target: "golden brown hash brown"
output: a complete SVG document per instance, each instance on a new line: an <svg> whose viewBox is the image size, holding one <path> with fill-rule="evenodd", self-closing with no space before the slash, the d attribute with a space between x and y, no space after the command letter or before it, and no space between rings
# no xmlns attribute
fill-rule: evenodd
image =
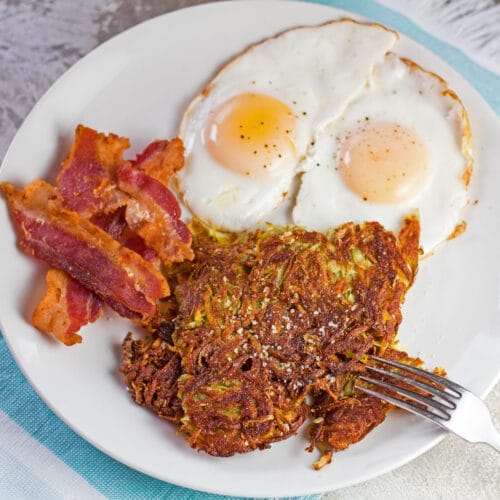
<svg viewBox="0 0 500 500"><path fill-rule="evenodd" d="M309 451L317 446L324 452L318 467L330 460L332 451L340 450L357 441L383 420L389 407L378 399L357 393L353 388L354 374L363 371L367 353L414 361L392 348L401 318L400 307L417 271L418 260L419 222L415 217L408 217L397 237L374 221L359 225L348 223L327 234L299 229L270 226L265 230L227 238L222 242L210 237L194 225L194 261L171 265L166 274L175 292L153 336L146 340L132 340L130 333L124 341L122 370L134 401L151 409L164 419L177 423L192 447L218 457L264 448L295 433L308 416L312 416Z"/></svg>

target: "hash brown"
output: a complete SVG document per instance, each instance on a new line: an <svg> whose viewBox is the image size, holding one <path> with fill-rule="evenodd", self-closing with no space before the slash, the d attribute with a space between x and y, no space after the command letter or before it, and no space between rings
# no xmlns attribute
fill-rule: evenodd
<svg viewBox="0 0 500 500"><path fill-rule="evenodd" d="M419 226L418 218L406 217L398 237L375 222L345 224L327 234L273 226L251 233L229 236L223 241L212 238L196 224L192 225L195 260L168 266L167 276L175 291L152 337L144 340L133 340L130 333L124 341L122 371L134 401L151 409L161 417L180 425L179 429L192 447L216 456L226 456L264 448L295 433L309 415L314 419L310 430L311 450L316 444L324 454L317 467L329 462L332 451L343 449L362 438L368 431L383 420L389 407L377 399L355 393L352 388L353 374L363 371L367 354L391 354L401 317L400 306L417 273Z"/></svg>

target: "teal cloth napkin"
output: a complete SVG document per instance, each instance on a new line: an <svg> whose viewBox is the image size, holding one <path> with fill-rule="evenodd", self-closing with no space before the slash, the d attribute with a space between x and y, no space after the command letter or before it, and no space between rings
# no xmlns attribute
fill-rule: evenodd
<svg viewBox="0 0 500 500"><path fill-rule="evenodd" d="M52 500L62 498L158 499L163 498L211 500L229 498L186 489L149 477L122 464L102 453L75 433L52 412L31 387L15 363L0 332L0 498L32 498ZM500 78L473 61L459 50L429 35L407 18L370 0L316 0L316 2L352 11L387 25L412 38L433 51L450 64L475 87L498 114L500 113ZM56 487L50 480L51 475L65 473L65 483ZM301 498L318 499L320 494ZM40 470L37 464L41 462L46 466Z"/></svg>

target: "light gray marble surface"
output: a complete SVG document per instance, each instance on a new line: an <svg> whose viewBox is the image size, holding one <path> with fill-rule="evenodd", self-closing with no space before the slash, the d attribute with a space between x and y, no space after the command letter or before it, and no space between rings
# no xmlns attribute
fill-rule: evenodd
<svg viewBox="0 0 500 500"><path fill-rule="evenodd" d="M114 35L144 20L182 7L204 3L200 0L143 0L139 1L115 0L0 0L0 159L4 154L16 131L31 108L56 79L70 66L96 46ZM363 499L500 499L500 455L483 445L473 446L453 436L447 436L444 441L428 452L405 466L365 483L326 494L324 500ZM500 419L500 384L486 400L493 413L498 428Z"/></svg>

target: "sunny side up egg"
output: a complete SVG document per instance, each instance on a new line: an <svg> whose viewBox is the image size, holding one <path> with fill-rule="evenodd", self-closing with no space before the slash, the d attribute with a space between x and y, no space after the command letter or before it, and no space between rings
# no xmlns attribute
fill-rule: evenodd
<svg viewBox="0 0 500 500"><path fill-rule="evenodd" d="M397 33L376 24L366 24L345 19L314 27L296 28L252 46L225 66L189 106L183 117L180 133L186 147L186 162L177 179L177 186L185 203L197 217L218 228L239 231L254 228L268 222L297 224L307 229L324 231L346 222L378 221L388 229L397 232L405 215L419 210L421 225L421 244L425 254L454 233L459 223L463 207L468 203L467 190L472 168L471 135L466 111L455 94L441 78L390 52L397 39Z"/></svg>
<svg viewBox="0 0 500 500"><path fill-rule="evenodd" d="M375 64L381 60L397 39L397 33L375 24L362 24L347 19L315 27L296 28L253 46L227 64L190 105L183 118L180 133L186 148L186 165L178 174L177 183L185 203L198 217L219 228L237 231L249 229L269 220L271 213L285 198L315 137L324 126L341 115L351 99L362 90Z"/></svg>
<svg viewBox="0 0 500 500"><path fill-rule="evenodd" d="M429 253L434 247L452 234L468 201L467 186L472 168L471 137L467 115L460 101L441 78L394 54L389 54L375 66L373 75L366 87L348 106L341 117L329 124L316 138L315 143L303 165L301 184L293 212L293 222L311 229L322 231L348 221L377 220L387 229L397 232L404 216L418 209L421 223L421 243L424 253Z"/></svg>

